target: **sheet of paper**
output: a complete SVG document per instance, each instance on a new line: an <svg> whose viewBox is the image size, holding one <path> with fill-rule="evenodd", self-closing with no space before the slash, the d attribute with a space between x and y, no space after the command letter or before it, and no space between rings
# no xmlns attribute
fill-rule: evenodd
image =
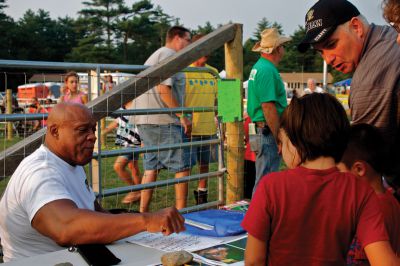
<svg viewBox="0 0 400 266"><path fill-rule="evenodd" d="M210 265L235 266L239 266L244 265L244 254L247 240L247 236L240 237L241 238L215 246L193 252L192 253L196 260L203 262Z"/></svg>
<svg viewBox="0 0 400 266"><path fill-rule="evenodd" d="M165 236L160 233L155 234L153 233L144 232L128 238L127 237L126 241L137 244L147 247L153 248L164 251L181 251L179 250L193 251L203 249L217 245L222 243L224 239L220 239L198 236L181 233L179 234L173 234L169 236Z"/></svg>

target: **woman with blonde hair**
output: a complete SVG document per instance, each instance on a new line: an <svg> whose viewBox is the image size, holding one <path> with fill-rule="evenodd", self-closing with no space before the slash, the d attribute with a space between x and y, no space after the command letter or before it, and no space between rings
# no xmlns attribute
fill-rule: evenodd
<svg viewBox="0 0 400 266"><path fill-rule="evenodd" d="M63 102L71 102L85 104L89 101L88 100L87 95L84 93L79 91L78 85L79 81L79 77L77 73L72 71L66 74L64 80L64 92L60 99L62 103Z"/></svg>

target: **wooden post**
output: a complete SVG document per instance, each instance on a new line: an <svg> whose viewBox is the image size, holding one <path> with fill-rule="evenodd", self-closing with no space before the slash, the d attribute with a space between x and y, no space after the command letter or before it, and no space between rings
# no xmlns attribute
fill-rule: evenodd
<svg viewBox="0 0 400 266"><path fill-rule="evenodd" d="M226 197L226 203L229 204L239 200L243 199L244 175L244 136L243 121L234 121L236 122L226 123L227 154L227 164ZM225 65L227 78L231 78L243 80L243 57L242 34L242 25L236 23L236 31L235 38L230 42L225 43ZM241 84L241 96L242 92L243 88Z"/></svg>
<svg viewBox="0 0 400 266"><path fill-rule="evenodd" d="M12 114L12 91L11 89L7 89L6 92L6 114ZM13 122L7 122L7 140L12 140L13 136Z"/></svg>
<svg viewBox="0 0 400 266"><path fill-rule="evenodd" d="M107 146L106 140L107 142L107 138L106 135L102 134L100 135L101 147L104 148ZM101 132L105 132L104 131L106 128L106 118L102 118L100 121L100 124ZM101 96L103 93L103 91L101 91L100 94Z"/></svg>
<svg viewBox="0 0 400 266"><path fill-rule="evenodd" d="M99 193L100 193L101 189L100 168L100 163L97 158L93 157L91 161L91 174L92 188L94 192ZM92 96L91 95L91 100L95 100L94 99L99 97L99 81L100 77L99 75L99 71L93 70L91 70L88 77L91 81L90 82L91 86L89 90ZM100 138L99 132L97 129L96 133L96 137L97 139L94 148L94 152L98 153L99 151L99 146L100 148L99 141L102 143L102 141ZM101 126L101 122L100 120L100 124Z"/></svg>

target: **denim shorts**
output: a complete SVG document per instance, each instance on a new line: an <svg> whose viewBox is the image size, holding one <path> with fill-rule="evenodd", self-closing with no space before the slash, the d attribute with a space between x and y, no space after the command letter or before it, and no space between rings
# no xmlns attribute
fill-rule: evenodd
<svg viewBox="0 0 400 266"><path fill-rule="evenodd" d="M193 165L197 162L203 165L211 163L216 162L217 158L217 145L215 144L203 144L205 145L191 147L191 154ZM216 139L218 137L215 135L200 135L196 136L192 136L191 139L192 142L197 141Z"/></svg>
<svg viewBox="0 0 400 266"><path fill-rule="evenodd" d="M190 169L190 148L180 148L176 149L155 152L145 153L143 161L145 171L146 170L152 170L167 169L170 171L175 173ZM148 124L144 125L137 125L138 130L142 140L144 147L159 146L166 145L183 143L188 141L183 129L180 125L171 124L167 125L151 125Z"/></svg>

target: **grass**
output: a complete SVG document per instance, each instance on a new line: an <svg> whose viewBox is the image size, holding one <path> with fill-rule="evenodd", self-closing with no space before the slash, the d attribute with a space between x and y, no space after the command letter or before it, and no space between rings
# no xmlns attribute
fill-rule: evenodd
<svg viewBox="0 0 400 266"><path fill-rule="evenodd" d="M165 207L174 206L175 200L175 194L174 187L172 184L171 186L155 188L150 208L151 211L158 210ZM105 158L102 161L101 171L102 183L102 189L121 187L128 185L121 180L120 180L113 169L113 164L116 158ZM118 194L116 195L107 197L102 200L102 204L106 209L121 208L127 208L131 210L138 210L139 206L138 202L129 205L120 203L121 201L126 194ZM210 178L208 181L209 196L208 197L209 201L217 200L218 195L217 186L218 188L217 178ZM197 187L197 181L189 182L188 199L188 206L193 206L195 203L193 192ZM161 170L157 180L165 180L174 178L174 174L166 170ZM210 166L210 171L217 171L217 163L212 163ZM143 174L143 163L140 157L139 164L141 173ZM198 173L196 165L192 170L192 174Z"/></svg>
<svg viewBox="0 0 400 266"><path fill-rule="evenodd" d="M127 186L127 184L121 181L113 169L113 165L116 158L104 158L101 165L102 189L106 189ZM175 196L174 185L171 186L155 188L154 190L152 202L150 206L150 210L154 211L165 207L174 206L175 200ZM116 194L118 195L106 197L102 199L102 204L105 209L122 208L126 208L130 210L138 210L139 206L138 202L133 204L122 204L121 201L126 194ZM217 200L218 196L217 188L218 188L217 178L210 178L208 182L208 189L209 193L208 200L211 201ZM2 151L18 142L24 138L19 137L15 137L11 140L7 140L0 130L0 151ZM195 203L193 192L197 187L197 181L189 182L188 199L188 206L193 206ZM162 180L174 178L174 174L169 172L166 170L161 170L157 180ZM0 193L3 193L10 177L7 178L0 181ZM107 149L115 149L113 139L110 139L107 143ZM210 171L216 171L218 166L216 162L215 163L210 164ZM140 155L139 166L142 175L143 173L143 163ZM88 173L89 166L84 167L90 182L90 177ZM196 166L192 168L192 174L198 173Z"/></svg>
<svg viewBox="0 0 400 266"><path fill-rule="evenodd" d="M11 140L7 140L4 136L3 131L0 130L0 151L2 151L15 144L22 140L24 138L19 137L15 137ZM10 178L11 177L7 177L4 179L0 180L0 195L2 195L7 185Z"/></svg>
<svg viewBox="0 0 400 266"><path fill-rule="evenodd" d="M126 186L128 185L122 181L113 170L113 165L116 158L103 158L101 165L101 178L102 190ZM175 200L175 196L174 185L171 186L154 188L153 198L150 207L152 211L171 206L174 206ZM120 203L126 194L116 194L118 195L106 197L102 199L102 204L104 208L111 209L126 208L130 210L138 210L139 206L138 202L129 205ZM208 181L208 192L209 190L208 201L216 201L218 197L218 178L210 178ZM0 152L23 139L20 137L15 137L11 140L6 140L0 133ZM193 192L197 187L197 181L189 182L188 199L188 206L193 206L195 203ZM161 170L157 180L165 180L174 178L174 174L169 172L166 170ZM0 193L2 194L5 189L9 179L9 176L5 179L0 181ZM117 149L113 142L113 137L107 141L107 149ZM210 163L210 172L217 171L218 167L217 163ZM140 171L143 175L143 163L140 155L139 164ZM192 167L192 174L198 174L197 166ZM84 167L90 182L90 177L88 173L89 166ZM281 170L286 168L283 162L280 168Z"/></svg>

